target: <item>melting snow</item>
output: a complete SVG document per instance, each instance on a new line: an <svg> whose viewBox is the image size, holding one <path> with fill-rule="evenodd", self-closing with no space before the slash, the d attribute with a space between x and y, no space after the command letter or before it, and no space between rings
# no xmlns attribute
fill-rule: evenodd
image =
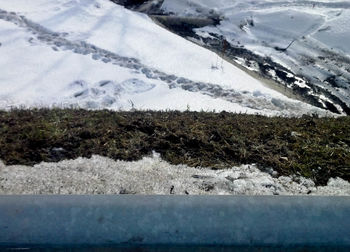
<svg viewBox="0 0 350 252"><path fill-rule="evenodd" d="M347 104L350 104L349 86L350 74L350 25L350 2L341 0L306 1L254 0L175 0L165 0L162 6L163 10L181 16L194 16L199 17L208 16L221 17L220 25L196 29L197 34L204 37L208 34L223 36L228 42L237 47L242 46L258 55L263 55L291 70L294 74L306 77L311 82L328 90ZM333 78L333 82L325 83L326 78ZM303 88L305 83L295 83ZM288 47L286 51L282 51Z"/></svg>
<svg viewBox="0 0 350 252"><path fill-rule="evenodd" d="M262 172L254 165L244 165L223 170L213 170L206 168L194 168L183 165L171 165L161 159L158 155L154 153L153 157L145 157L141 160L134 162L116 161L100 156L94 156L90 159L80 158L73 160L68 160L57 163L41 163L33 167L25 166L6 166L0 162L0 194L156 194L165 195L172 194L211 195L350 195L350 183L339 178L330 179L327 186L316 187L313 181L302 177L294 176L290 177L280 176L274 171Z"/></svg>

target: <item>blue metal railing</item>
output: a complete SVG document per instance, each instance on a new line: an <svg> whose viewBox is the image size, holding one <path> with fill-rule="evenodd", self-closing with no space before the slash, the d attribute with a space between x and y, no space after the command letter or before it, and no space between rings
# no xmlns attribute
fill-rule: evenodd
<svg viewBox="0 0 350 252"><path fill-rule="evenodd" d="M234 196L149 196L127 195L92 196L57 196L0 196L0 248L11 247L86 247L155 247L159 246L172 247L192 247L191 252L195 248L217 246L245 248L274 248L278 247L293 248L326 248L350 250L350 197L295 197L263 196L256 197Z"/></svg>

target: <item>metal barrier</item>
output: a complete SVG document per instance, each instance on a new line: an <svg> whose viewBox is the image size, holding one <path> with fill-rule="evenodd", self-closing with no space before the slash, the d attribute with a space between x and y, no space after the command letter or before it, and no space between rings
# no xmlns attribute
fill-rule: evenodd
<svg viewBox="0 0 350 252"><path fill-rule="evenodd" d="M0 196L0 248L13 247L39 248L56 247L60 248L99 247L129 248L136 247L148 247L151 252L158 247L175 248L179 246L194 251L198 248L209 248L214 246L214 251L233 251L232 248L240 248L236 251L245 251L244 248L260 248L260 251L276 251L272 248L284 247L284 252L294 248L327 249L350 250L350 197L295 197L265 196L256 197L236 196L149 196L127 195L91 196Z"/></svg>

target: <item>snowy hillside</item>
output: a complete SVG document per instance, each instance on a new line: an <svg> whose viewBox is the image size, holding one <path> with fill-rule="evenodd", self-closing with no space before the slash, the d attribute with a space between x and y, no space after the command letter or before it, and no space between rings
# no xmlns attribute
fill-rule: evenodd
<svg viewBox="0 0 350 252"><path fill-rule="evenodd" d="M205 17L215 17L220 19L220 24L216 26L209 26L194 30L202 39L223 37L232 47L247 49L255 55L265 57L266 63L260 62L243 55L232 55L232 59L248 68L262 72L267 71L266 75L284 84L304 95L313 96L319 105L335 111L350 113L350 25L350 2L341 0L305 1L294 0L290 1L264 0L260 1L244 0L179 0L175 1L165 0L162 6L163 11L180 16ZM274 66L269 63L269 59L285 68L281 73L276 73ZM303 81L298 78L293 79L297 76L302 77Z"/></svg>
<svg viewBox="0 0 350 252"><path fill-rule="evenodd" d="M0 109L6 109L12 106L55 106L66 107L75 106L92 109L108 108L116 110L149 109L208 110L242 112L252 113L294 115L317 112L322 114L326 112L301 102L290 99L266 86L240 69L221 59L217 55L178 36L158 26L146 15L130 11L107 0L37 0L33 1L21 0L0 0ZM211 67L220 61L220 68Z"/></svg>

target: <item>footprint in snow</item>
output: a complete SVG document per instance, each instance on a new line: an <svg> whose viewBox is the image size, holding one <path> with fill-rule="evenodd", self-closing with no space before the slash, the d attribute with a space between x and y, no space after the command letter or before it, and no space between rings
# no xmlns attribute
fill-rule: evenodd
<svg viewBox="0 0 350 252"><path fill-rule="evenodd" d="M80 97L78 98L83 98L88 96L89 95L89 91L88 89L84 89L86 90L79 91L75 93L74 92L74 97L76 98Z"/></svg>
<svg viewBox="0 0 350 252"><path fill-rule="evenodd" d="M141 93L146 92L154 88L155 86L155 84L147 83L141 80L132 78L134 79L129 79L125 81L124 81L120 84L123 89L128 93Z"/></svg>
<svg viewBox="0 0 350 252"><path fill-rule="evenodd" d="M105 80L98 82L98 86L101 87L103 87L109 85L113 85L114 84L113 81L108 80Z"/></svg>
<svg viewBox="0 0 350 252"><path fill-rule="evenodd" d="M155 85L150 83L145 82L141 80L132 78L119 83L109 80L103 80L96 83L90 88L89 85L86 81L82 80L77 80L67 85L71 96L69 97L78 99L83 103L85 108L92 109L103 108L110 107L117 102L118 98L122 93L131 94L147 92L155 87Z"/></svg>
<svg viewBox="0 0 350 252"><path fill-rule="evenodd" d="M73 96L76 98L82 98L88 96L89 92L88 86L86 82L82 80L78 80L73 82L68 85L68 88L74 92Z"/></svg>
<svg viewBox="0 0 350 252"><path fill-rule="evenodd" d="M69 84L69 87L72 88L85 88L87 87L87 83L83 80L77 80Z"/></svg>
<svg viewBox="0 0 350 252"><path fill-rule="evenodd" d="M34 44L34 38L32 37L31 36L28 40L28 41L30 44Z"/></svg>
<svg viewBox="0 0 350 252"><path fill-rule="evenodd" d="M123 93L123 89L119 83L116 83L110 80L104 80L99 82L94 86L96 86L95 89L96 89L100 92L102 92L110 95L119 96L122 91Z"/></svg>
<svg viewBox="0 0 350 252"><path fill-rule="evenodd" d="M106 92L107 91L96 88L91 88L90 90L92 95L96 96L100 96L105 94Z"/></svg>
<svg viewBox="0 0 350 252"><path fill-rule="evenodd" d="M108 107L115 103L117 101L116 98L112 97L108 95L103 98L101 103L103 107Z"/></svg>

